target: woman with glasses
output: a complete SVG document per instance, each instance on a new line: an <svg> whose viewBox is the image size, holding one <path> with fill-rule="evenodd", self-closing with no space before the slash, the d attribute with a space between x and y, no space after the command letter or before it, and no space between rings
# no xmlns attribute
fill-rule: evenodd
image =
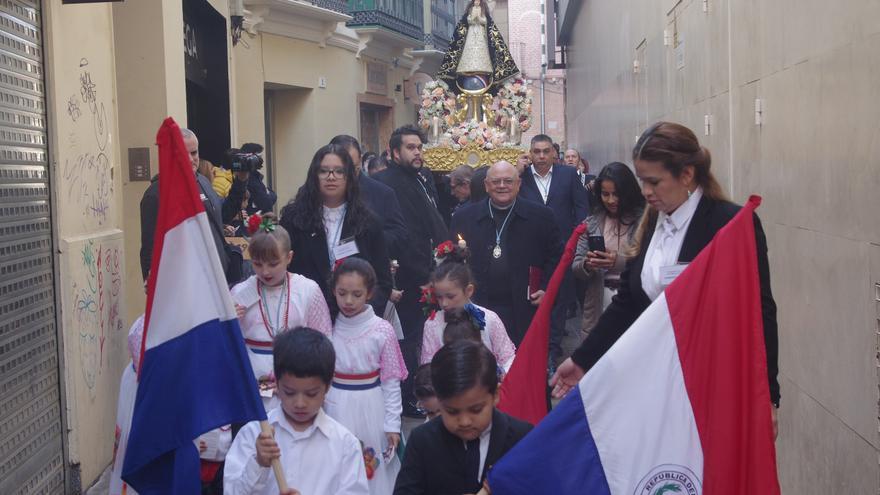
<svg viewBox="0 0 880 495"><path fill-rule="evenodd" d="M390 263L379 220L366 207L361 199L355 166L348 151L341 145L327 145L319 149L312 159L305 182L294 199L282 209L280 223L291 235L293 258L287 270L313 279L321 288L330 307L331 314L335 319L338 309L328 284L329 276L337 263L348 257L355 256L364 259L370 263L377 274L377 288L370 303L378 315L382 315L392 286Z"/></svg>

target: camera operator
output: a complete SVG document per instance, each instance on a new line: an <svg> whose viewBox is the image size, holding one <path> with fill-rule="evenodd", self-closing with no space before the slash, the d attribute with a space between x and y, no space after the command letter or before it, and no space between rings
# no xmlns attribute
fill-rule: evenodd
<svg viewBox="0 0 880 495"><path fill-rule="evenodd" d="M234 148L227 151L223 166L231 172L231 186L224 202L222 211L224 224L230 224L244 210L248 216L258 211L265 212L272 211L277 200L277 194L267 187L263 180L264 177L260 171L263 165L263 159L260 155L264 149L261 145L253 143L245 143L240 150Z"/></svg>

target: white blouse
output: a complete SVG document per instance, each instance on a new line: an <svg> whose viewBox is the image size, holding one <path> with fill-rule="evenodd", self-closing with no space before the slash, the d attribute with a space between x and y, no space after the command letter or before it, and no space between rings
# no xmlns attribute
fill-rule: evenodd
<svg viewBox="0 0 880 495"><path fill-rule="evenodd" d="M642 287L648 297L653 301L662 293L666 286L661 283L661 268L677 264L682 245L690 222L702 197L702 189L698 187L685 202L671 214L660 212L654 234L647 249L641 275Z"/></svg>

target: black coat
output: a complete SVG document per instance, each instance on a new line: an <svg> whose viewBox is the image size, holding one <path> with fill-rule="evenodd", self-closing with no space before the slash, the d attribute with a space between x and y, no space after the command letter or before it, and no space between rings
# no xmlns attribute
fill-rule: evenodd
<svg viewBox="0 0 880 495"><path fill-rule="evenodd" d="M361 172L358 177L361 199L367 207L377 218L384 234L388 256L393 259L398 259L400 251L407 241L407 232L399 202L395 193L391 188Z"/></svg>
<svg viewBox="0 0 880 495"><path fill-rule="evenodd" d="M304 231L294 226L291 218L287 215L281 218L280 224L290 233L293 258L287 270L302 275L316 282L321 289L333 317L338 313L338 306L329 284L329 278L331 271L330 260L324 228L314 231ZM382 316L392 287L390 265L383 235L377 220L370 215L366 227L355 239L359 252L355 256L370 262L377 274L377 286L373 298L370 302L376 314ZM354 229L346 215L341 232L340 239L349 239Z"/></svg>
<svg viewBox="0 0 880 495"><path fill-rule="evenodd" d="M481 486L471 484L465 478L465 451L463 441L447 431L440 418L436 418L414 429L407 444L402 466L395 484L394 495L458 495L478 492ZM488 450L483 469L482 480L493 465L532 429L532 425L509 416L494 409Z"/></svg>
<svg viewBox="0 0 880 495"><path fill-rule="evenodd" d="M140 261L144 280L146 280L151 267L153 251L154 236L159 212L159 174L151 179L151 184L145 191L140 204L141 236ZM207 214L214 242L225 274L229 277L229 269L230 261L225 250L226 243L222 230L221 215L222 201L212 187L208 179L200 174L195 174L197 187Z"/></svg>
<svg viewBox="0 0 880 495"><path fill-rule="evenodd" d="M656 226L656 221L647 226L645 238L641 242L642 248L637 256L630 260L621 276L621 287L583 343L572 355L573 361L585 370L589 370L635 321L652 302L642 288L641 275L646 253ZM778 404L780 396L777 378L778 368L778 330L776 316L777 309L771 290L766 238L759 219L755 214L755 227L765 344L766 348L769 388L772 402ZM712 239L716 233L736 215L741 207L730 202L713 200L703 196L689 224L678 259L682 263L690 263Z"/></svg>
<svg viewBox="0 0 880 495"><path fill-rule="evenodd" d="M506 330L516 345L520 343L537 308L527 297L530 267L537 267L543 271L542 289L546 286L561 256L562 245L552 211L543 205L519 197L514 207L502 238L501 248L507 257L513 301L513 317L515 326ZM471 252L470 267L476 280L476 290L473 299L475 303L492 309L487 294L490 261L496 238L495 224L489 213L488 198L476 203L468 204L457 210L452 219L450 232L453 242L457 241L459 234L466 241Z"/></svg>
<svg viewBox="0 0 880 495"><path fill-rule="evenodd" d="M552 176L546 206L552 208L561 236L567 239L579 223L583 221L589 214L589 195L579 177L576 168L564 165L552 165ZM521 176L523 182L518 196L544 205L542 197L530 166L525 169Z"/></svg>
<svg viewBox="0 0 880 495"><path fill-rule="evenodd" d="M398 259L400 266L396 276L397 286L403 290L418 291L418 287L425 285L428 281L433 262L433 249L448 238L448 231L433 201L435 197L431 193L433 186L424 179L416 170L390 162L388 168L372 177L388 186L396 193L407 229L408 237L404 247L400 249Z"/></svg>

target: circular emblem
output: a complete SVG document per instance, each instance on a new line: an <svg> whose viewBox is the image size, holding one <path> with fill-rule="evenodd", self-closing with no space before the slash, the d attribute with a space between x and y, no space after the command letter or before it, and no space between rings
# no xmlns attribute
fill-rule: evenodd
<svg viewBox="0 0 880 495"><path fill-rule="evenodd" d="M649 472L641 481L638 485L633 495L702 495L702 488L700 479L689 469L683 466L671 464L665 464L656 467Z"/></svg>

